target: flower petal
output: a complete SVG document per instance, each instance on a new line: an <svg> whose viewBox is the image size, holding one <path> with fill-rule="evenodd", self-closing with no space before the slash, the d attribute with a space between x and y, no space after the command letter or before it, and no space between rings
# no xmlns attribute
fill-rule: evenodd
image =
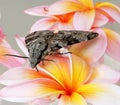
<svg viewBox="0 0 120 105"><path fill-rule="evenodd" d="M69 87L71 86L70 82L71 84L71 62L69 57L68 55L70 54L61 55L58 54L54 55L48 56L44 59L52 60L54 61L45 61L44 63L40 63L40 65L36 68L40 69L39 68L41 69L41 67L45 69L48 74L51 75L52 79L53 78L58 82L65 88L65 87Z"/></svg>
<svg viewBox="0 0 120 105"><path fill-rule="evenodd" d="M83 9L83 5L82 7L79 3L73 1L67 0L61 0L59 1L58 1L54 3L50 6L49 5L48 11L49 9L50 14L57 15L68 13L81 10Z"/></svg>
<svg viewBox="0 0 120 105"><path fill-rule="evenodd" d="M46 96L57 95L62 94L64 93L60 90L61 88L61 86L55 81L48 79L37 79L35 80L34 80L27 82L22 83L17 85L13 85L6 87L2 89L1 88L0 95L1 99L8 100L6 101L19 102L28 102L34 100L38 98L41 98Z"/></svg>
<svg viewBox="0 0 120 105"><path fill-rule="evenodd" d="M35 22L31 28L31 31L29 32L32 32L42 30L48 30L54 25L57 20L54 18L45 18L38 20L36 23Z"/></svg>
<svg viewBox="0 0 120 105"><path fill-rule="evenodd" d="M95 16L94 23L92 27L100 27L106 24L109 20L106 16L100 13L100 11L96 9Z"/></svg>
<svg viewBox="0 0 120 105"><path fill-rule="evenodd" d="M29 56L28 51L25 44L25 39L24 38L19 36L20 35L16 35L16 41L18 45L23 52L28 58Z"/></svg>
<svg viewBox="0 0 120 105"><path fill-rule="evenodd" d="M96 8L98 8L104 11L105 12L107 13L105 14L110 20L110 18L111 18L118 22L119 24L120 22L120 8L114 4L107 2L100 2L102 3L98 3L96 6ZM110 15L108 17L106 14Z"/></svg>
<svg viewBox="0 0 120 105"><path fill-rule="evenodd" d="M91 80L90 78L89 82L102 82L111 83L115 83L119 81L120 79L120 72L115 70L114 70L106 65L102 64L98 64L100 65L95 66L93 71L94 71L91 76Z"/></svg>
<svg viewBox="0 0 120 105"><path fill-rule="evenodd" d="M75 29L72 23L58 23L59 30L74 30Z"/></svg>
<svg viewBox="0 0 120 105"><path fill-rule="evenodd" d="M82 84L83 84L88 80L90 75L92 71L90 67L86 64L86 62L81 59L79 59L81 58L72 54L72 88L73 86L75 90L77 88Z"/></svg>
<svg viewBox="0 0 120 105"><path fill-rule="evenodd" d="M99 33L99 36L97 38L84 42L77 44L74 45L69 48L70 51L74 54L80 56L80 57L85 59L89 64L92 64L96 62L102 57L105 52L107 45L107 40L105 34L101 29L99 29L95 30Z"/></svg>
<svg viewBox="0 0 120 105"><path fill-rule="evenodd" d="M31 68L19 67L15 67L17 68L13 68L9 70L8 70L0 76L0 83L6 85L11 85L20 83L32 80L32 79L43 78L50 78L50 76L46 74L42 71L40 69L39 73L37 70L29 69ZM13 75L14 73L14 77Z"/></svg>
<svg viewBox="0 0 120 105"><path fill-rule="evenodd" d="M74 94L67 96L69 95L63 95L60 100L58 105L87 105L86 101L84 99L81 95L77 93L72 93Z"/></svg>
<svg viewBox="0 0 120 105"><path fill-rule="evenodd" d="M120 63L120 35L114 31L110 30L111 29L104 28L104 30L107 36L108 43L107 50L107 54L112 57L116 60L118 60Z"/></svg>
<svg viewBox="0 0 120 105"><path fill-rule="evenodd" d="M73 21L74 27L78 30L82 30L87 31L85 30L90 30L93 24L95 16L95 12L92 8L92 10L84 12L76 12L74 16ZM88 19L88 17L89 17L89 18Z"/></svg>
<svg viewBox="0 0 120 105"><path fill-rule="evenodd" d="M11 55L15 54L13 55L19 55L17 52L10 48L8 48L0 46L0 63L9 68L11 68L15 67L20 66L25 63L25 60L23 59L11 56L5 56L5 54L13 54Z"/></svg>
<svg viewBox="0 0 120 105"><path fill-rule="evenodd" d="M34 7L26 10L24 12L30 15L41 16L49 16L48 13L48 6L36 6L38 7Z"/></svg>
<svg viewBox="0 0 120 105"><path fill-rule="evenodd" d="M95 83L97 84L87 84L80 87L79 90L78 90L81 95L84 96L84 97L88 102L89 103L93 105L119 105L120 103L120 99L119 101L120 97L120 87L116 85L110 84L104 83L106 84L100 83L102 84L98 83L99 84Z"/></svg>
<svg viewBox="0 0 120 105"><path fill-rule="evenodd" d="M30 105L49 105L54 101L49 99L44 98L40 98L38 99L33 100L35 101L30 102Z"/></svg>

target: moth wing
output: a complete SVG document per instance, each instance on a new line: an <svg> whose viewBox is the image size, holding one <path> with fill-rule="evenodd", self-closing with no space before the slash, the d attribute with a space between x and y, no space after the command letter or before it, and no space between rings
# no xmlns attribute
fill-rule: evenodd
<svg viewBox="0 0 120 105"><path fill-rule="evenodd" d="M27 49L28 49L29 55L29 60L32 68L33 68L39 63L43 56L44 55L44 51L47 49L48 45L48 39L49 41L51 37L52 39L53 35L54 35L52 31L46 30L44 31L37 31L30 34L25 37L25 41Z"/></svg>
<svg viewBox="0 0 120 105"><path fill-rule="evenodd" d="M64 31L59 31L58 34L58 38L54 38L57 39L59 39L59 42L61 42L63 46L67 46L71 45L85 41L86 41L96 38L98 35L99 34L95 32L85 31L79 31L75 30L71 31L66 31L62 30Z"/></svg>

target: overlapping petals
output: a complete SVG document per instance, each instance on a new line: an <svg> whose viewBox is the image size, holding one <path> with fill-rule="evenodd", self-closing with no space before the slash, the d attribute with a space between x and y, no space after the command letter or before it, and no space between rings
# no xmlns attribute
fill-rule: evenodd
<svg viewBox="0 0 120 105"><path fill-rule="evenodd" d="M51 14L58 14L56 15L60 14L63 14L72 12L79 11L84 9L84 7L81 3L81 7L77 2L71 1L65 1L61 0L63 1L59 1L55 3L49 7L49 12L50 10ZM91 25L92 25L95 14L93 9L92 11L89 12L91 13L85 12L87 13L80 12L76 12L74 16L73 17L73 22L75 29L86 30L90 29ZM57 8L58 4L60 7L61 8ZM90 18L87 18L88 17Z"/></svg>
<svg viewBox="0 0 120 105"><path fill-rule="evenodd" d="M59 105L87 105L87 104L83 97L77 93L73 93L69 96L65 95L62 97L61 98L61 99L58 104ZM67 101L68 100L70 101Z"/></svg>
<svg viewBox="0 0 120 105"><path fill-rule="evenodd" d="M3 73L0 77L0 83L6 85L11 85L24 82L28 81L32 79L43 78L51 78L51 77L47 75L47 74L42 71L39 71L39 74L37 71L30 68L24 67L15 67L17 68L13 68ZM14 73L14 77L13 75Z"/></svg>
<svg viewBox="0 0 120 105"><path fill-rule="evenodd" d="M100 27L108 23L109 22L109 18L108 18L102 13L100 13L102 12L96 9L95 17L94 22L92 26L93 27Z"/></svg>
<svg viewBox="0 0 120 105"><path fill-rule="evenodd" d="M74 56L72 59L73 63L71 62L70 61L67 56L66 60L65 58L62 58L58 56L54 57L54 58L52 57L56 63L52 62L48 63L49 62L45 62L44 65L40 65L47 70L49 70L49 74L50 72L51 76L55 76L52 78L55 78L63 87L67 89L68 88L72 88L74 85L74 88L78 88L77 87L78 86L86 81L87 77L86 79L87 74L88 76L90 72L88 69L89 69L85 63L86 62L84 62L78 57ZM76 86L74 84L77 79L80 82L76 83ZM75 61L78 64L74 64ZM78 67L75 65L79 65L79 67ZM67 63L64 63L65 62Z"/></svg>
<svg viewBox="0 0 120 105"><path fill-rule="evenodd" d="M104 15L110 20L108 21L112 21L112 20L117 22L120 23L120 17L119 19L120 15L120 8L114 4L107 2L103 2L101 3L97 3L96 5L96 9L97 9Z"/></svg>
<svg viewBox="0 0 120 105"><path fill-rule="evenodd" d="M83 86L81 86L78 90L79 93L82 94L87 101L89 103L95 105L102 105L100 104L105 105L118 105L120 104L119 100L120 96L120 90L119 92L120 87L112 84L109 84L105 83L107 84L101 83L92 83L94 84L90 83L92 84L87 84Z"/></svg>
<svg viewBox="0 0 120 105"><path fill-rule="evenodd" d="M89 11L84 13L85 12L79 12L75 13L73 23L76 30L83 30L87 31L90 30L91 26L92 27L94 21L95 15L95 11L93 10ZM88 17L89 17L89 18L88 19ZM82 21L81 22L81 20L82 20Z"/></svg>
<svg viewBox="0 0 120 105"><path fill-rule="evenodd" d="M76 12L74 16L73 17L73 22L75 29L80 30L89 30L92 26L94 21L95 15L95 10L93 8L93 4L91 0L79 1L81 2L74 1L68 0L70 1L65 0L67 1L62 0L60 1L59 1L51 5L49 8L50 13L54 15L63 14L67 13ZM57 8L58 4L60 7L61 8Z"/></svg>
<svg viewBox="0 0 120 105"><path fill-rule="evenodd" d="M25 14L26 13L30 15L41 16L45 16L45 18L39 20L35 23L33 25L31 28L30 32L32 32L40 30L64 30L62 29L66 30L70 30L74 29L73 22L72 24L73 18L73 13L64 14L60 15L51 15L49 9L48 11L48 6L37 6L39 7L34 7L30 9L25 10Z"/></svg>
<svg viewBox="0 0 120 105"><path fill-rule="evenodd" d="M119 61L120 61L120 35L116 32L110 29L104 28L105 34L106 32L108 42L107 49L107 54L114 58L115 59Z"/></svg>
<svg viewBox="0 0 120 105"><path fill-rule="evenodd" d="M119 71L112 68L106 65L102 64L99 64L94 67L93 68L93 72L89 80L87 81L92 82L102 82L103 81L107 83L117 83L120 79L120 72Z"/></svg>
<svg viewBox="0 0 120 105"><path fill-rule="evenodd" d="M0 93L1 98L9 101L16 102L28 102L35 99L42 97L48 96L50 95L54 95L59 94L64 92L60 91L61 90L61 86L55 81L54 80L41 78L41 79L32 80L27 82L22 83L17 85L9 86L2 89Z"/></svg>
<svg viewBox="0 0 120 105"><path fill-rule="evenodd" d="M46 18L38 20L36 23L35 22L31 28L31 31L29 32L32 32L40 30L45 30L52 29L53 25L54 27L55 22L57 22L57 19L55 18ZM53 29L54 29L54 28L53 27Z"/></svg>
<svg viewBox="0 0 120 105"><path fill-rule="evenodd" d="M71 12L76 12L76 15L75 13L73 24L74 22L75 26L77 26L76 29L81 29L83 27L80 27L83 21L85 24L86 21L87 27L89 26L89 30L92 26L95 26L100 27L100 26L105 24L110 21L115 21L119 23L120 23L120 8L114 4L107 2L102 2L98 3L95 5L93 5L93 0L77 0L79 1L73 0L60 0L62 1L58 1L52 4L49 8L50 13L54 15L70 13ZM77 23L77 22L75 21L79 21L79 24L78 26ZM82 20L81 23L80 20L81 20ZM60 6L59 8L57 7ZM79 26L79 28L77 27ZM88 17L90 18L87 18ZM84 24L83 25L84 27ZM86 30L86 27L85 28Z"/></svg>

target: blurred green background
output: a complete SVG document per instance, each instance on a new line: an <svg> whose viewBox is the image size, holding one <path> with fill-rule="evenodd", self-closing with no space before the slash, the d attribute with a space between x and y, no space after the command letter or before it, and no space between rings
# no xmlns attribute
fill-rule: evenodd
<svg viewBox="0 0 120 105"><path fill-rule="evenodd" d="M24 36L28 34L31 26L32 26L33 23L37 21L40 17L31 16L26 14L23 12L24 10L35 6L44 5L50 4L58 0L0 0L0 11L1 15L0 26L4 29L4 33L7 35L7 39L13 47L15 49L19 51L21 50L17 47L16 42L14 38L15 35L17 34L21 36ZM120 68L120 64L117 62L110 58L106 57L106 63L111 65L112 66L116 67L116 69L118 69ZM116 24L117 23L111 24L111 23L107 25L109 27L120 33L120 25ZM93 1L98 2L105 1L114 3L119 6L120 6L120 0L95 0ZM12 103L4 101L2 101L1 100L0 105L26 105L24 104ZM0 73L4 72L7 69L5 68L4 68L1 64L0 67ZM112 62L114 61L114 63Z"/></svg>

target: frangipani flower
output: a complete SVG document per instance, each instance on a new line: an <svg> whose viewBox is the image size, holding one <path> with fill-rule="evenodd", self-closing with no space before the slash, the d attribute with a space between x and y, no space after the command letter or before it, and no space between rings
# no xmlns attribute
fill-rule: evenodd
<svg viewBox="0 0 120 105"><path fill-rule="evenodd" d="M16 58L8 56L5 56L5 54L12 54L19 55L16 51L12 49L8 42L7 42L5 38L6 38L6 37L1 28L0 29L0 64L1 64L9 68L20 66L25 62L24 59Z"/></svg>
<svg viewBox="0 0 120 105"><path fill-rule="evenodd" d="M119 23L120 23L120 8L118 7L114 4L107 2L100 2L95 5L93 4L93 0L60 0L54 3L51 6L50 5L48 9L51 14L56 15L64 14L68 13L75 12L75 14L73 18L73 23L76 29L83 30L88 30L92 28L90 27L100 27L110 21L115 21Z"/></svg>
<svg viewBox="0 0 120 105"><path fill-rule="evenodd" d="M31 26L31 31L29 32L32 32L40 30L74 30L73 21L73 17L74 13L70 13L61 15L50 15L48 10L48 6L37 6L39 7L34 7L30 9L25 10L25 14L26 13L30 15L41 16L45 16L46 18L41 19L34 23L32 27Z"/></svg>
<svg viewBox="0 0 120 105"><path fill-rule="evenodd" d="M56 62L53 62L45 61L43 65L41 62L38 66L39 72L36 71L28 68L26 69L23 67L12 69L4 73L0 78L0 82L8 84L8 86L4 88L0 91L0 94L1 98L9 101L18 102L28 102L32 101L32 102L37 104L38 105L48 105L52 103L57 101L58 105L89 105L88 103L92 104L93 105L102 105L100 104L107 105L119 105L120 103L120 90L119 92L120 87L117 87L119 86L112 84L115 82L119 80L119 72L113 70L104 65L99 65L94 67L90 67L86 62L79 57L74 55L66 54L67 55L48 56L47 59L52 59ZM14 72L14 76L12 75ZM16 85L16 81L18 81L17 83Z"/></svg>

